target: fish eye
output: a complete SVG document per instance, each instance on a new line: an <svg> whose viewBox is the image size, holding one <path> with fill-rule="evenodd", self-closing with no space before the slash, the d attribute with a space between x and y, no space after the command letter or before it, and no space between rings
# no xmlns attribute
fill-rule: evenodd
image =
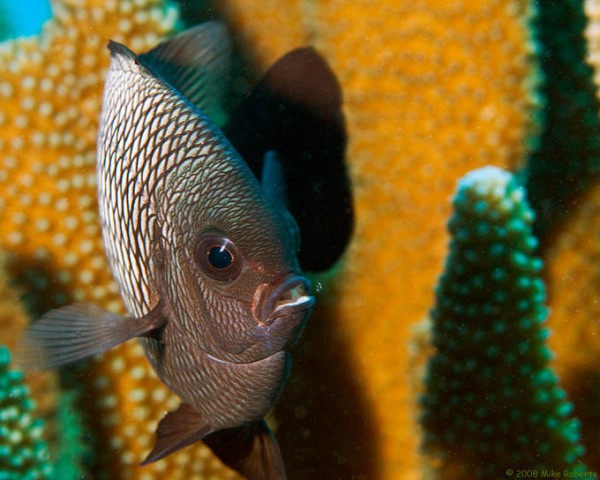
<svg viewBox="0 0 600 480"><path fill-rule="evenodd" d="M211 248L207 253L208 261L211 266L217 270L225 270L231 267L233 260L233 256L229 250L227 250L226 245L220 246L215 246Z"/></svg>
<svg viewBox="0 0 600 480"><path fill-rule="evenodd" d="M195 259L205 274L211 278L221 281L230 281L236 278L240 271L240 263L235 245L226 237L210 234L201 238L196 246Z"/></svg>

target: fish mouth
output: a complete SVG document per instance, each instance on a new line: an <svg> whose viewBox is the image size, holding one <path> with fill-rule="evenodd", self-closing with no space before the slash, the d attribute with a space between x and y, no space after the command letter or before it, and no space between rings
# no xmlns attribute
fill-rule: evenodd
<svg viewBox="0 0 600 480"><path fill-rule="evenodd" d="M248 364L263 360L276 354L283 354L287 348L296 345L302 333L311 310L315 302L315 298L311 293L311 284L305 277L292 273L287 273L270 282L260 284L256 289L252 299L251 314L255 324L250 326L243 341L219 345L221 353L203 351L212 362L227 364L232 363L239 364Z"/></svg>
<svg viewBox="0 0 600 480"><path fill-rule="evenodd" d="M304 277L294 274L287 274L278 281L275 285L271 284L261 284L257 289L255 294L254 313L255 320L260 324L271 324L275 319L299 314L311 308L315 302L315 297L310 294L311 288L310 282Z"/></svg>

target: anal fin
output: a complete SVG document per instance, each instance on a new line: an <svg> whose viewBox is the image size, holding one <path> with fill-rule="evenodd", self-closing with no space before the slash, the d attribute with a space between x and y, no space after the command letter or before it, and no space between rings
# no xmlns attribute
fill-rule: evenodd
<svg viewBox="0 0 600 480"><path fill-rule="evenodd" d="M207 436L203 440L223 462L243 475L249 480L286 480L287 478L283 461L277 441L265 421L259 422L235 428L218 431Z"/></svg>
<svg viewBox="0 0 600 480"><path fill-rule="evenodd" d="M153 449L142 463L142 465L146 465L197 442L213 430L203 416L187 404L183 403L176 411L170 412L160 421L156 433L156 442Z"/></svg>

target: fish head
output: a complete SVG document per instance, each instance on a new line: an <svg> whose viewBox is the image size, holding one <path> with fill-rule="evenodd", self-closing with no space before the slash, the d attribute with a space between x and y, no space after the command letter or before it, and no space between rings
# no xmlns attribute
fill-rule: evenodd
<svg viewBox="0 0 600 480"><path fill-rule="evenodd" d="M155 261L159 289L170 319L189 336L200 349L215 359L226 362L248 363L260 360L287 348L298 340L315 300L311 293L310 283L301 271L297 258L299 243L298 230L291 216L267 197L253 175L232 149L225 149L222 160L212 157L208 174L201 162L173 176L174 181L167 184L163 193L162 212L156 223L158 244Z"/></svg>

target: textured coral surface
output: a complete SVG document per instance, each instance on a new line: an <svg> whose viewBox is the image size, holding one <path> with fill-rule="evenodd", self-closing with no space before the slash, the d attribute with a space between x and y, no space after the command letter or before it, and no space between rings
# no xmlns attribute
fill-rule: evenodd
<svg viewBox="0 0 600 480"><path fill-rule="evenodd" d="M335 70L343 89L349 138L348 160L355 198L356 232L348 253L325 285L305 336L295 353L294 373L273 418L291 478L420 479L426 466L419 452L422 435L418 425L419 360L425 356L411 351L415 332L433 304L433 288L446 254L446 226L454 184L467 171L486 164L515 168L521 164L539 127L538 75L533 46L529 2L492 0L481 2L426 0L403 1L221 0L214 7L231 28L239 49L262 72L287 50L312 42ZM8 275L34 316L55 303L84 299L118 311L122 306L104 258L96 212L94 169L96 133L103 77L108 64L107 39L114 38L141 52L173 30L177 14L173 6L160 0L94 1L55 0L53 18L38 37L5 42L0 48L0 246L6 257ZM88 365L81 374L97 471L110 478L233 478L201 444L143 469L136 466L150 447L157 419L178 403L155 378L139 347L131 343ZM556 370L582 419L582 431L587 445L598 445L598 413L592 406L600 399L598 323L588 321L596 313L598 301L598 249L598 193L582 191L572 215L544 242L553 334L549 345L557 353ZM13 300L0 313L12 327L0 337L5 344L25 322L13 320ZM588 0L585 4L593 20L587 32L593 46L597 36L598 3ZM570 49L555 49L565 54L562 70L570 68ZM581 8L584 2L571 0L555 5ZM590 59L596 63L599 55L592 50ZM555 111L572 111L556 104Z"/></svg>
<svg viewBox="0 0 600 480"><path fill-rule="evenodd" d="M242 46L264 69L284 51L297 46L299 41L313 43L331 64L343 88L349 138L348 156L355 197L357 225L354 239L334 282L320 300L296 360L291 383L279 407L286 429L278 434L295 478L361 478L420 478L419 435L416 419L416 396L410 381L412 366L409 354L410 328L425 317L433 301L433 286L441 268L446 242L445 224L449 213L449 201L456 179L471 168L489 163L506 166L520 162L525 148L523 140L532 128L530 113L535 106L529 35L525 24L529 13L522 2L363 1L293 2L252 2L229 0L221 2L225 18L240 37L249 41ZM305 437L287 431L298 427ZM328 374L332 363L343 367ZM295 402L296 413L285 401Z"/></svg>
<svg viewBox="0 0 600 480"><path fill-rule="evenodd" d="M31 399L28 387L24 384L22 372L13 369L10 363L10 355L7 347L1 346L0 351L0 477L13 480L18 478L42 480L52 478L53 471L47 444L44 438L44 421L34 415L35 402Z"/></svg>
<svg viewBox="0 0 600 480"><path fill-rule="evenodd" d="M95 147L103 80L110 59L106 46L109 38L125 43L136 51L146 51L174 29L178 15L177 8L169 2L157 0L125 1L82 1L58 0L53 3L53 18L45 24L40 36L6 41L0 47L0 158L0 220L3 234L0 238L0 248L5 254L9 279L18 286L32 315L37 315L53 304L76 300L90 301L115 310L123 309L105 259L97 213L95 183ZM156 378L138 345L132 342L91 363L76 382L85 384L84 409L89 428L87 437L92 443L97 456L92 462L98 478L200 478L199 473L227 478L234 477L201 445L144 468L137 466L152 445L156 423L166 411L175 408L178 402ZM24 322L16 324L10 311L3 311L14 327L2 331L1 343L14 343L15 332Z"/></svg>

